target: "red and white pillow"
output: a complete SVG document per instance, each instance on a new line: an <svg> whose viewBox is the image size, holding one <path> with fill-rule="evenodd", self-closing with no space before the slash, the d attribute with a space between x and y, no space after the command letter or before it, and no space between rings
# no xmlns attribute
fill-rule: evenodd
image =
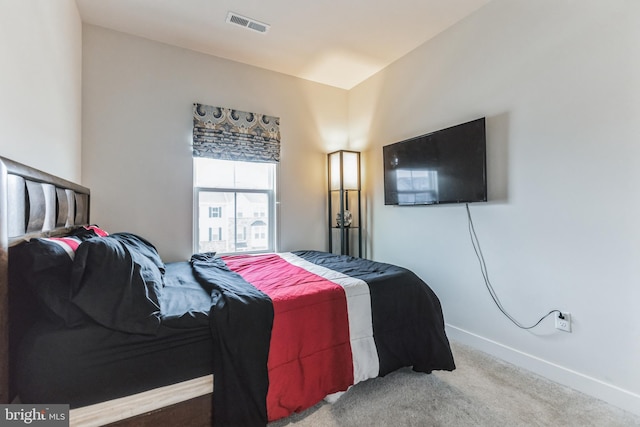
<svg viewBox="0 0 640 427"><path fill-rule="evenodd" d="M105 237L109 235L109 233L95 225L88 225L90 226L85 226L75 231L72 236L61 237L43 238L40 240L45 240L58 245L63 249L72 260L74 259L75 253L81 243L89 238L98 237Z"/></svg>

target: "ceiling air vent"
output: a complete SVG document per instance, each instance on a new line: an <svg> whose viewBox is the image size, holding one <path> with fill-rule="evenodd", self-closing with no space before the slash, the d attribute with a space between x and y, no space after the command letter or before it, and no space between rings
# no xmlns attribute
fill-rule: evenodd
<svg viewBox="0 0 640 427"><path fill-rule="evenodd" d="M233 12L229 12L225 22L233 24L261 33L265 33L270 29L270 25L266 24L244 16L238 14Z"/></svg>

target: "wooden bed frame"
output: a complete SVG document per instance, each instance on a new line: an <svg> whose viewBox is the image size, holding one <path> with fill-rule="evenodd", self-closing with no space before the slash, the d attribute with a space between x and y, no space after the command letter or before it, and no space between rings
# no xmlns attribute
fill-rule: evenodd
<svg viewBox="0 0 640 427"><path fill-rule="evenodd" d="M63 235L80 226L89 224L90 189L5 158L0 157L0 349L0 404L19 402L10 387L10 337L12 333L10 311L8 270L9 262L9 247L31 238ZM97 426L102 425L125 426L173 426L177 425L210 426L212 412L211 402L213 380L210 376L116 400L71 410L70 419L72 426Z"/></svg>

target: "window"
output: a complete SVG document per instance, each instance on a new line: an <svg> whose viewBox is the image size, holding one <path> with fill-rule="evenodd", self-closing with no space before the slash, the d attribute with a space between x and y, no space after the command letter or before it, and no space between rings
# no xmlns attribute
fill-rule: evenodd
<svg viewBox="0 0 640 427"><path fill-rule="evenodd" d="M267 237L267 228L268 230L267 224L262 221L256 221L251 224L251 228L253 236L255 241L262 241L266 239Z"/></svg>
<svg viewBox="0 0 640 427"><path fill-rule="evenodd" d="M215 231L213 227L209 227L208 232L209 239L208 240L209 242L222 240L222 227L218 227Z"/></svg>
<svg viewBox="0 0 640 427"><path fill-rule="evenodd" d="M247 237L247 228L248 227L244 226L240 229L238 230L237 235L237 240L240 241L246 241Z"/></svg>
<svg viewBox="0 0 640 427"><path fill-rule="evenodd" d="M195 218L194 243L194 252L238 253L243 252L275 252L275 198L276 164L221 160L199 157L194 157L194 185L195 199L194 214Z"/></svg>

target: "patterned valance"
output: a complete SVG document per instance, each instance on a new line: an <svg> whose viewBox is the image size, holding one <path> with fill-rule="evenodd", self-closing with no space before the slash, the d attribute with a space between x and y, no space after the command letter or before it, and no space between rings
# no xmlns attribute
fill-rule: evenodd
<svg viewBox="0 0 640 427"><path fill-rule="evenodd" d="M193 156L227 160L277 163L280 159L280 141L279 118L266 115L194 103L193 112Z"/></svg>

